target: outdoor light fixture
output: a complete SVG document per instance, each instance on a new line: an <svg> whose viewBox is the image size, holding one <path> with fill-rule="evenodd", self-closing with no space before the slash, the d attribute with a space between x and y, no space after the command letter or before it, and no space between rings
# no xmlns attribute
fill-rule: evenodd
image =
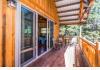
<svg viewBox="0 0 100 70"><path fill-rule="evenodd" d="M17 4L16 0L7 0L7 3L9 7L14 7L15 9L16 5L16 2Z"/></svg>

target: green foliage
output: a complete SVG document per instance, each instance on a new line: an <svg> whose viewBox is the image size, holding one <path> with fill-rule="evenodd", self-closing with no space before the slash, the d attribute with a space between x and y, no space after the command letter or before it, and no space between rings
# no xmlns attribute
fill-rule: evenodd
<svg viewBox="0 0 100 70"><path fill-rule="evenodd" d="M82 35L88 39L93 42L95 42L96 39L100 37L100 0L96 0L94 6L92 7L88 18L86 24L83 25L82 30L83 28Z"/></svg>
<svg viewBox="0 0 100 70"><path fill-rule="evenodd" d="M76 35L74 34L79 35L79 29L80 31L79 26L76 25L74 26L71 25L69 26L64 25L60 27L60 29L63 35L69 36L73 36Z"/></svg>

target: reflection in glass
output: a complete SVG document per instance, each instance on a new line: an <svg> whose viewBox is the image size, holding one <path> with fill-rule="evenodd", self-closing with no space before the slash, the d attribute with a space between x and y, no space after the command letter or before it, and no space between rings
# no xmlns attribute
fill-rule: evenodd
<svg viewBox="0 0 100 70"><path fill-rule="evenodd" d="M51 20L50 23L50 48L54 47L53 46L53 24L54 24Z"/></svg>
<svg viewBox="0 0 100 70"><path fill-rule="evenodd" d="M33 50L26 52L21 54L21 64L25 62L33 57Z"/></svg>
<svg viewBox="0 0 100 70"><path fill-rule="evenodd" d="M46 51L47 51L47 19L46 19L43 17L39 15L38 18L38 55L40 55Z"/></svg>
<svg viewBox="0 0 100 70"><path fill-rule="evenodd" d="M33 31L34 32L36 31L32 28L36 26L33 26L34 22L33 24L33 19L34 13L29 10L26 8L22 6L21 9L21 63L22 65L28 61L28 60L33 59L36 57L36 48L35 48L33 43L36 41L32 41L35 39L33 35ZM35 19L34 20L35 22Z"/></svg>
<svg viewBox="0 0 100 70"><path fill-rule="evenodd" d="M22 7L21 16L22 14L22 22L21 26L22 28L21 33L22 37L21 38L22 42L21 47L22 50L25 49L32 47L33 47L33 30L32 32L33 28L33 13L26 9Z"/></svg>

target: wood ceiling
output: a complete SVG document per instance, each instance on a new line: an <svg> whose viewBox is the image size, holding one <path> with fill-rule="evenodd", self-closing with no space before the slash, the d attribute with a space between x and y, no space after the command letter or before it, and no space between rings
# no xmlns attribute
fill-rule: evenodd
<svg viewBox="0 0 100 70"><path fill-rule="evenodd" d="M85 16L84 16L82 21L84 21L82 22L86 21L87 17L86 13L85 15L84 13L85 9L89 6L89 0L55 0L57 11L60 23L61 24L79 24L80 22L80 13L84 14ZM81 12L81 9L81 4L83 4L83 7L82 5L83 8ZM83 12L82 13L82 11L83 11Z"/></svg>

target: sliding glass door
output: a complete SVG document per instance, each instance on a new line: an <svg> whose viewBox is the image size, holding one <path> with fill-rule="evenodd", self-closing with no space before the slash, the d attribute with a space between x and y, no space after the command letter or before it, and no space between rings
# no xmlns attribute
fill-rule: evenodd
<svg viewBox="0 0 100 70"><path fill-rule="evenodd" d="M31 61L38 58L38 56L39 56L45 52L46 52L53 47L53 25L54 23L50 20L47 21L47 17L46 19L44 16L37 14L39 13L34 12L28 8L20 4L19 4L17 8L18 9L17 11L17 15L18 19L17 17L18 20L16 22L16 31L15 46L16 46L15 49L16 47L15 60L16 66L24 66L31 62L33 62Z"/></svg>
<svg viewBox="0 0 100 70"><path fill-rule="evenodd" d="M53 37L54 28L53 30L54 26L52 25L54 25L53 21L50 21L50 48L54 47L53 46L53 41L54 35Z"/></svg>
<svg viewBox="0 0 100 70"><path fill-rule="evenodd" d="M36 58L36 53L35 40L35 33L36 35L35 30L35 19L36 21L35 17L35 13L30 10L27 8L23 6L21 8L21 54L20 52L21 56L20 54L21 58L20 56L21 63L20 61L21 65L25 64L29 61L35 58Z"/></svg>
<svg viewBox="0 0 100 70"><path fill-rule="evenodd" d="M54 30L53 27L54 29L53 24L54 24L53 21L49 20L48 21L48 47L49 49L53 47L53 32Z"/></svg>
<svg viewBox="0 0 100 70"><path fill-rule="evenodd" d="M47 51L47 19L40 15L38 15L38 55L40 55Z"/></svg>

